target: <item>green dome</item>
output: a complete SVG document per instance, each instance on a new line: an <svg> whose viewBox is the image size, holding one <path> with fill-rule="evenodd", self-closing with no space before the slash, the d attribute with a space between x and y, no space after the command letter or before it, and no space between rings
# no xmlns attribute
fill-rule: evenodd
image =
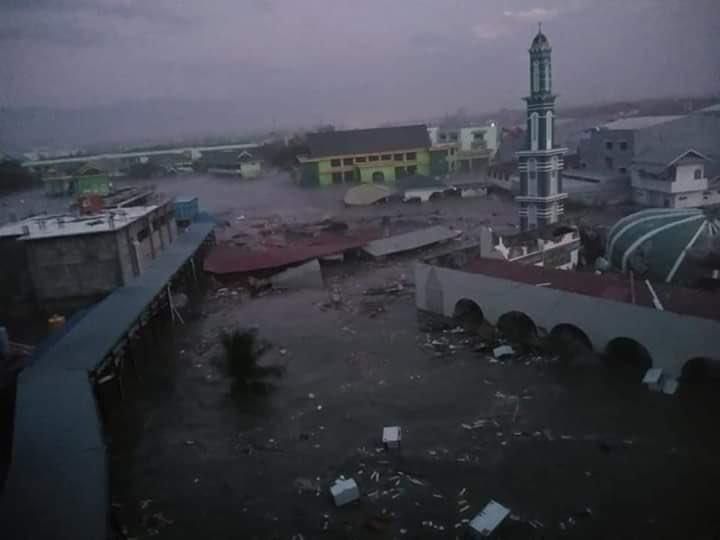
<svg viewBox="0 0 720 540"><path fill-rule="evenodd" d="M621 219L608 232L606 255L611 265L622 272L633 270L641 274L647 272L647 276L652 279L669 282L677 279L689 250L707 245L720 231L720 221L707 215L702 209L651 209L638 212Z"/></svg>

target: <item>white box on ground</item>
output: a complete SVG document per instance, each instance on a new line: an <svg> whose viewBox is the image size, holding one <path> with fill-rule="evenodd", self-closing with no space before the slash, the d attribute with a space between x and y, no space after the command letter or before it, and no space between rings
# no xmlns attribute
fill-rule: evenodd
<svg viewBox="0 0 720 540"><path fill-rule="evenodd" d="M497 347L493 350L494 358L499 359L505 356L509 356L513 355L515 351L511 346L507 345L502 345Z"/></svg>
<svg viewBox="0 0 720 540"><path fill-rule="evenodd" d="M647 385L650 390L657 391L662 391L664 383L663 378L663 368L650 368L646 373L642 381L642 383Z"/></svg>
<svg viewBox="0 0 720 540"><path fill-rule="evenodd" d="M339 479L330 487L330 491L336 505L339 507L358 499L360 495L358 487L356 483L353 479L347 479L343 480Z"/></svg>
<svg viewBox="0 0 720 540"><path fill-rule="evenodd" d="M510 513L509 509L494 501L490 501L480 513L473 518L469 525L472 532L476 537L488 537Z"/></svg>
<svg viewBox="0 0 720 540"><path fill-rule="evenodd" d="M384 427L383 430L382 442L389 448L394 448L399 447L402 435L401 432L401 427L397 426L391 426L389 427Z"/></svg>

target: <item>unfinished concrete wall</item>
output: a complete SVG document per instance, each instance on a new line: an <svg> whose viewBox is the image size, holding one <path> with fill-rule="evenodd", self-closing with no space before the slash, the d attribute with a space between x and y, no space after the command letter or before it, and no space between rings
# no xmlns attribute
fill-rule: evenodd
<svg viewBox="0 0 720 540"><path fill-rule="evenodd" d="M63 299L76 299L102 296L123 284L123 277L118 255L114 232L99 234L89 234L30 241L26 242L28 263L37 299L41 302Z"/></svg>
<svg viewBox="0 0 720 540"><path fill-rule="evenodd" d="M420 309L451 317L459 300L468 299L477 303L486 319L495 325L500 316L511 311L519 311L530 317L536 325L550 331L559 324L572 324L585 332L596 350L603 351L611 340L622 337L633 339L645 347L652 357L653 366L663 368L672 376L679 376L685 363L692 358L718 359L720 355L717 345L717 338L720 334L720 322L567 292L463 271L417 263L415 267L416 305Z"/></svg>

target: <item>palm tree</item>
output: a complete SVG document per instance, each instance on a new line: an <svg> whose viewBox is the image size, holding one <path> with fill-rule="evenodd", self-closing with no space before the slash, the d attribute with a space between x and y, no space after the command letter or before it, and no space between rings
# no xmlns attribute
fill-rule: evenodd
<svg viewBox="0 0 720 540"><path fill-rule="evenodd" d="M223 348L225 362L229 375L233 378L232 393L259 392L267 392L272 385L264 380L270 377L278 378L284 373L284 367L275 365L265 366L259 365L260 358L270 349L269 343L260 341L255 330L243 330L237 329L230 332L223 331L220 336L221 343Z"/></svg>

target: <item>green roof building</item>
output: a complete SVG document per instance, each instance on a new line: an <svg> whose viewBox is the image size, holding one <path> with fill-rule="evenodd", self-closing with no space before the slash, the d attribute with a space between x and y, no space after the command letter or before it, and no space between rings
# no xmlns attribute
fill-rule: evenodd
<svg viewBox="0 0 720 540"><path fill-rule="evenodd" d="M426 126L422 125L405 126L312 133L307 136L308 155L299 157L301 168L300 182L304 185L326 185L358 182L369 183L394 183L398 178L414 175L447 174L447 162L432 157L430 138Z"/></svg>
<svg viewBox="0 0 720 540"><path fill-rule="evenodd" d="M606 254L611 265L622 272L633 271L637 276L664 282L687 282L699 277L703 270L692 268L688 256L691 251L709 249L720 234L720 220L713 216L699 209L644 209L621 219L608 232Z"/></svg>

